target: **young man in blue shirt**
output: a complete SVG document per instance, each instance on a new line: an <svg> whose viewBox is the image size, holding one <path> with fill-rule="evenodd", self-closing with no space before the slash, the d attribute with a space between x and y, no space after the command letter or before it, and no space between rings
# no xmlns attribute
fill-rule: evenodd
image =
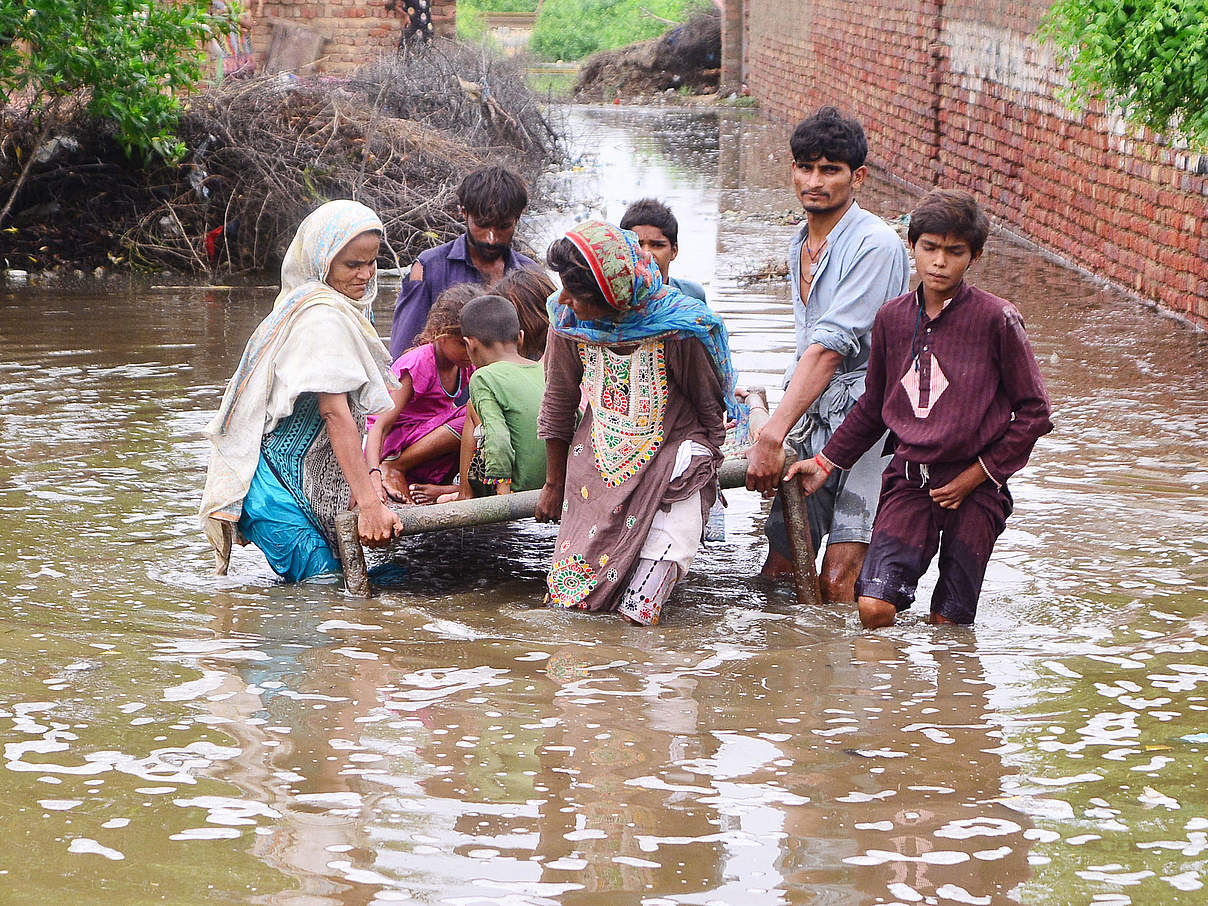
<svg viewBox="0 0 1208 906"><path fill-rule="evenodd" d="M807 217L790 245L789 265L796 335L795 363L786 371L784 396L749 452L748 487L770 495L777 488L784 466L783 443L791 442L802 460L819 452L863 393L873 319L883 303L907 291L911 267L905 246L891 226L855 203L855 194L866 177L867 140L859 123L825 106L797 126L791 139L793 186ZM851 603L870 538L886 457L877 443L847 472L836 471L806 502L814 548L828 537L820 580L824 599ZM770 548L763 574L776 577L790 572L789 551L783 516L777 499L766 525Z"/></svg>

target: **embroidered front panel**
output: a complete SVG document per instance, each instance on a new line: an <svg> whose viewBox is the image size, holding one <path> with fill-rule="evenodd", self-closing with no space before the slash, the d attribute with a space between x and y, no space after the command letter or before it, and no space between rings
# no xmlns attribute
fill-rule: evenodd
<svg viewBox="0 0 1208 906"><path fill-rule="evenodd" d="M663 419L668 395L663 341L655 340L640 345L629 355L619 354L604 346L578 344L583 368L583 390L593 412L592 438L595 466L607 486L616 487L637 473L656 453L663 441Z"/></svg>
<svg viewBox="0 0 1208 906"><path fill-rule="evenodd" d="M585 600L598 583L595 572L582 555L576 554L554 561L547 578L551 605L569 608L580 607Z"/></svg>
<svg viewBox="0 0 1208 906"><path fill-rule="evenodd" d="M915 416L921 419L928 418L937 402L950 385L946 375L940 366L937 358L933 355L924 357L922 367L909 367L900 381L911 404Z"/></svg>

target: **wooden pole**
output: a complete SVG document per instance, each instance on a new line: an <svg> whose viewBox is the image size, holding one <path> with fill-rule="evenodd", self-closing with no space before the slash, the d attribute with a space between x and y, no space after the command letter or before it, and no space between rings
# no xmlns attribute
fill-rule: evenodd
<svg viewBox="0 0 1208 906"><path fill-rule="evenodd" d="M802 605L819 606L822 600L815 562L816 554L811 536L804 496L798 479L781 481L778 491L783 509L793 569L794 585L798 602ZM796 452L786 446L785 471L797 460Z"/></svg>
<svg viewBox="0 0 1208 906"><path fill-rule="evenodd" d="M347 592L358 597L369 597L371 592L364 552L359 537L358 516L356 512L346 511L335 516L338 552L342 567Z"/></svg>
<svg viewBox="0 0 1208 906"><path fill-rule="evenodd" d="M390 506L403 525L398 535L410 535L507 522L534 517L541 490L522 492L422 506ZM821 600L804 500L797 482L782 482L780 486L794 571L794 581L799 603L817 605ZM371 594L364 552L359 539L357 512L345 512L336 517L338 552L344 571L346 588L350 594L367 597ZM717 471L721 489L745 488L747 464L744 458L727 458ZM764 408L751 410L751 428L758 431L768 419L766 397L762 388L752 388L751 394ZM786 450L786 469L797 459L791 450Z"/></svg>

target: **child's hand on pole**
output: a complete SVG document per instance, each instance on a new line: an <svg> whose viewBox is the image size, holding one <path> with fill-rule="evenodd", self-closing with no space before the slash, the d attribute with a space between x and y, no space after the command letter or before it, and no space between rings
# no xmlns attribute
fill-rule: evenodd
<svg viewBox="0 0 1208 906"><path fill-rule="evenodd" d="M787 481L795 478L799 480L803 495L810 496L824 484L831 473L815 458L800 460L791 465L785 474L783 480Z"/></svg>

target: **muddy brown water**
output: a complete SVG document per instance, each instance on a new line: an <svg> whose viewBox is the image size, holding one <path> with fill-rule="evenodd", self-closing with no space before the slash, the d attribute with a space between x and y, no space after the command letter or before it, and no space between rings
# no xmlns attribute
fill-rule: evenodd
<svg viewBox="0 0 1208 906"><path fill-rule="evenodd" d="M1022 308L1055 404L1057 427L1012 484L1018 507L994 556L975 629L930 628L915 611L887 632L860 632L849 607L802 611L787 590L752 579L762 558L757 497L731 493L727 541L707 548L663 625L652 631L538 607L552 532L532 524L424 537L402 553L403 584L362 603L329 582L279 585L255 550L238 551L229 578L215 578L194 515L207 450L199 434L271 290L7 291L0 293L0 819L0 902L352 904L384 903L519 904L1203 903L1208 807L1202 784L1208 747L1208 351L1204 338L996 235L975 279ZM796 205L787 187L786 129L734 114L608 109L570 111L579 159L554 187L564 208L528 224L537 243L585 212L618 218L626 203L648 193L670 199L684 226L675 273L703 280L730 326L744 382L776 385L793 343L784 283L742 286L732 276L783 253L791 228L775 220ZM888 218L909 210L909 195L875 180L861 199Z"/></svg>

